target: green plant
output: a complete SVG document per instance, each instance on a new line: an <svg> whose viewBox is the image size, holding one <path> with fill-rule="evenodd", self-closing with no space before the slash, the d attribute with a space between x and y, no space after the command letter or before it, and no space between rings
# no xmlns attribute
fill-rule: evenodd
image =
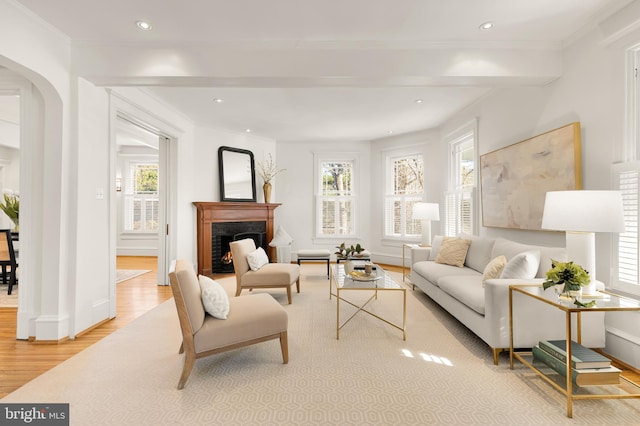
<svg viewBox="0 0 640 426"><path fill-rule="evenodd" d="M12 221L16 227L19 226L19 213L20 199L18 194L8 193L4 193L4 203L0 202L0 208Z"/></svg>
<svg viewBox="0 0 640 426"><path fill-rule="evenodd" d="M268 159L265 163L258 161L257 164L257 169L258 173L263 180L264 184L268 183L279 173L287 169L278 169L276 165L273 160L271 153L268 153Z"/></svg>
<svg viewBox="0 0 640 426"><path fill-rule="evenodd" d="M348 257L355 253L359 255L361 253L365 250L359 243L354 246L355 245L347 246L344 242L339 246L335 247L339 250L335 252L335 254L341 257Z"/></svg>
<svg viewBox="0 0 640 426"><path fill-rule="evenodd" d="M586 285L591 281L588 272L579 265L575 264L571 261L567 262L560 262L552 259L552 267L546 274L546 279L543 283L543 288L545 289L557 285L564 284L563 292L580 290L582 286Z"/></svg>

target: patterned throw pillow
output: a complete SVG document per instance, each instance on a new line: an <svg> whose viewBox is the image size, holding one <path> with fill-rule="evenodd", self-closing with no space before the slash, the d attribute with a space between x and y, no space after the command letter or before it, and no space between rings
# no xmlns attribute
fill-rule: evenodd
<svg viewBox="0 0 640 426"><path fill-rule="evenodd" d="M247 255L247 261L252 271L256 271L265 265L269 263L269 259L266 253L262 247L259 248Z"/></svg>
<svg viewBox="0 0 640 426"><path fill-rule="evenodd" d="M219 283L208 277L200 275L199 280L201 291L201 297L206 312L216 318L226 320L228 317L230 305L227 293Z"/></svg>
<svg viewBox="0 0 640 426"><path fill-rule="evenodd" d="M467 252L471 243L471 240L449 237L444 237L441 245L435 260L435 262L459 267L463 267Z"/></svg>
<svg viewBox="0 0 640 426"><path fill-rule="evenodd" d="M499 278L507 262L505 255L500 255L489 262L485 268L483 272L483 287L486 280L490 279Z"/></svg>

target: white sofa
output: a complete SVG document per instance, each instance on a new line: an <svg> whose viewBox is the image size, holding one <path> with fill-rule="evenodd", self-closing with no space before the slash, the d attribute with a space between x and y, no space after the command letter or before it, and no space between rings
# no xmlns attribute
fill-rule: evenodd
<svg viewBox="0 0 640 426"><path fill-rule="evenodd" d="M435 236L432 248L413 247L411 259L411 282L489 345L493 350L494 364L498 364L500 351L508 350L510 344L509 321L509 285L521 283L541 283L551 266L551 260L568 261L565 248L526 245L501 238L494 239L460 234L460 238L471 240L463 267L453 266L434 262L443 237ZM558 309L518 293L514 292L513 302L514 322L514 348L532 348L539 340L552 339L565 339L565 313ZM533 278L489 279L483 283L483 273L488 263L500 255L504 255L508 261L518 254L529 251L540 252L538 271ZM605 346L604 312L594 312L582 316L582 343L588 347L601 348ZM576 322L575 317L572 321L574 341L576 338ZM556 291L552 286L547 292ZM598 283L599 288L603 288L602 283Z"/></svg>

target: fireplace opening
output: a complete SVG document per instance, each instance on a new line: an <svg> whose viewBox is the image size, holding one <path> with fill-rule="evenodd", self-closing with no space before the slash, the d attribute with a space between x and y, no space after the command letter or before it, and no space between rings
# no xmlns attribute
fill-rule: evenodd
<svg viewBox="0 0 640 426"><path fill-rule="evenodd" d="M231 256L229 242L250 238L254 240L256 247L261 247L267 251L266 230L266 222L262 221L254 221L250 222L232 222L212 223L211 227L212 237L212 273L234 273L232 254Z"/></svg>

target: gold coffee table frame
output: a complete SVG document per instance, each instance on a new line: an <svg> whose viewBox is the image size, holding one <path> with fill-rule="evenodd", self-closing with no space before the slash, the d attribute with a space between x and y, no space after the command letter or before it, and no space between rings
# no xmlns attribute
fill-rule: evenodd
<svg viewBox="0 0 640 426"><path fill-rule="evenodd" d="M336 295L336 339L339 339L340 331L354 316L360 312L364 312L393 327L401 331L403 335L403 340L406 340L406 289L391 278L380 266L376 265L376 273L380 278L374 281L358 281L354 280L344 273L344 264L335 264L331 270L331 276L329 290L329 298ZM379 291L402 291L403 301L402 325L396 324L366 309L366 306L373 300L377 299ZM358 305L342 297L341 293L345 291L373 291L372 296L367 299L362 305ZM340 321L340 302L344 302L358 309L342 323ZM332 292L335 285L335 293Z"/></svg>
<svg viewBox="0 0 640 426"><path fill-rule="evenodd" d="M518 284L509 286L510 351L510 369L513 369L513 362L516 358L561 393L565 395L567 399L566 403L567 417L572 417L573 409L572 404L574 400L591 399L619 399L640 398L640 385L620 375L621 384L617 385L599 385L605 388L615 388L621 393L591 393L575 394L571 374L566 374L563 383L559 384L533 364L531 357L531 352L515 352L513 345L514 330L513 325L513 293L517 292L541 302L545 303L565 312L566 317L565 324L565 334L567 342L571 340L572 316L576 318L577 343L581 343L581 315L593 312L623 312L640 311L640 301L607 292L601 292L602 298L596 298L596 306L589 308L578 307L571 301L560 301L550 291L544 292L541 284ZM566 372L572 371L571 360L571 345L567 344L567 355ZM629 392L636 389L636 393Z"/></svg>

